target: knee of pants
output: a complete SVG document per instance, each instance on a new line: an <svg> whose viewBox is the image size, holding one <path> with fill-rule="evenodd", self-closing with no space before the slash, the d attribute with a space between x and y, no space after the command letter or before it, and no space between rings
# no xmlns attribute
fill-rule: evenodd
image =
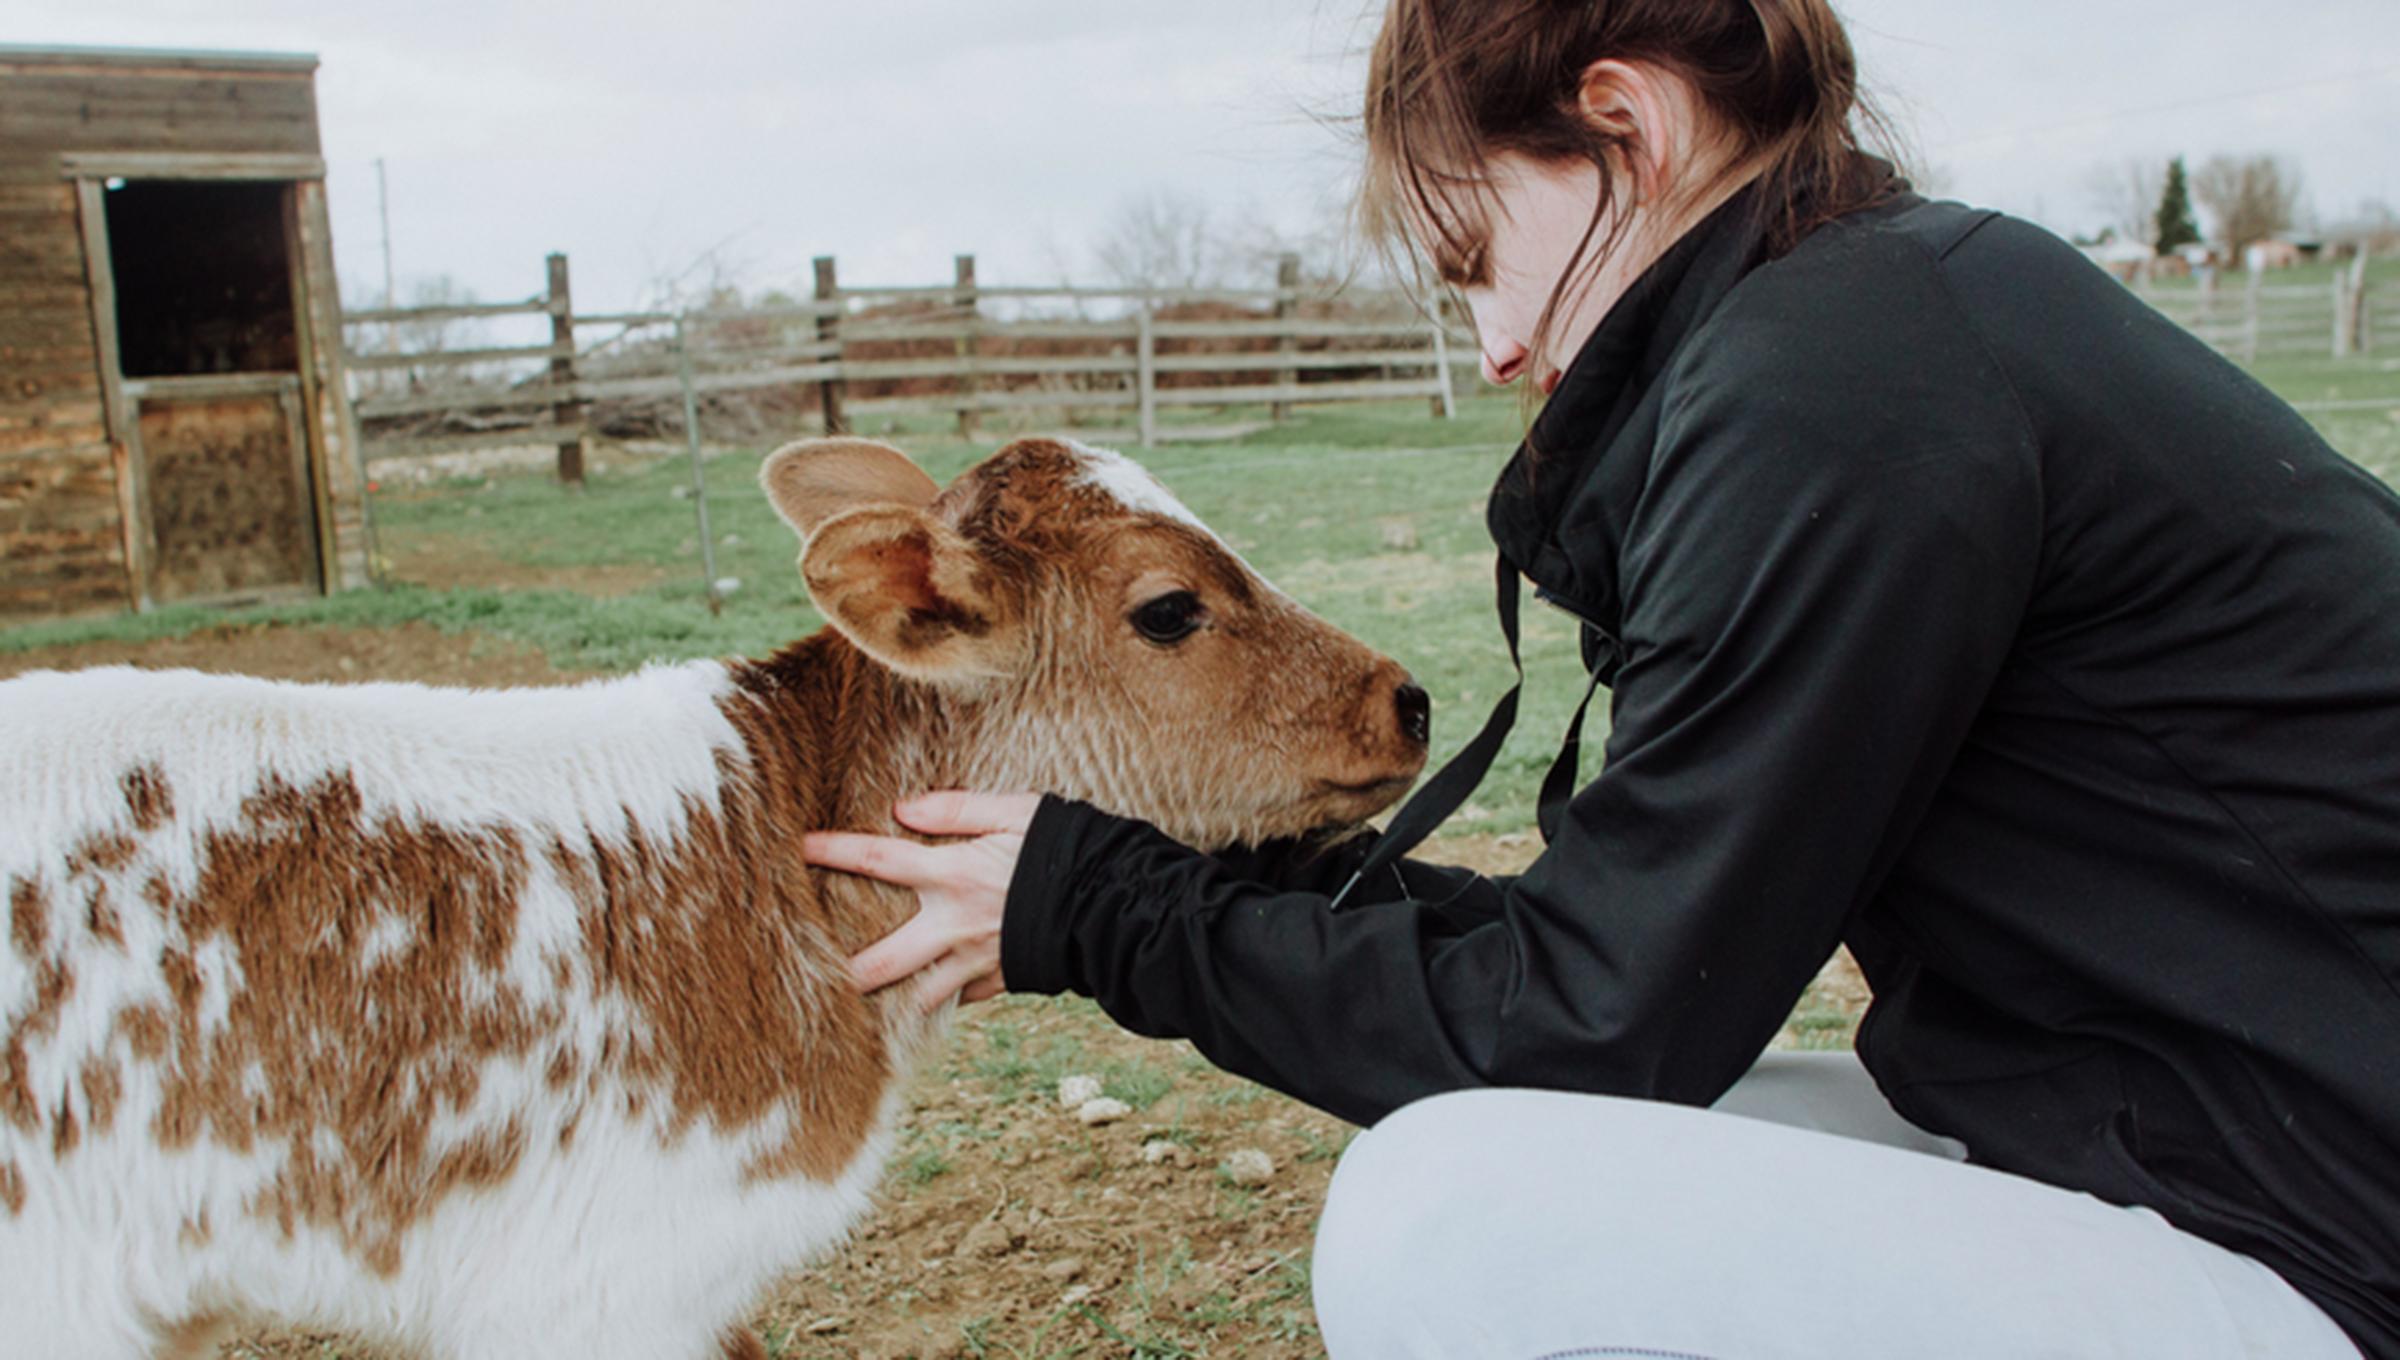
<svg viewBox="0 0 2400 1360"><path fill-rule="evenodd" d="M1312 1265L1312 1290L1321 1327L1330 1344L1411 1315L1410 1301L1444 1296L1456 1289L1457 1248L1473 1249L1466 1243L1433 1244L1426 1239L1435 1230L1446 1235L1477 1216L1455 1212L1454 1200L1475 1197L1473 1169L1487 1156L1493 1134L1511 1122L1512 1092L1464 1091L1430 1097L1402 1108L1354 1139L1337 1164L1318 1231Z"/></svg>

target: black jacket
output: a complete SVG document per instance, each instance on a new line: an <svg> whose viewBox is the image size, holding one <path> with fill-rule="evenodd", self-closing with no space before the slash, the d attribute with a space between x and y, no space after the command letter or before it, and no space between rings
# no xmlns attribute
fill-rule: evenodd
<svg viewBox="0 0 2400 1360"><path fill-rule="evenodd" d="M1521 878L1490 881L1407 861L1372 905L1325 910L1359 846L1309 860L1203 858L1139 825L1052 800L1035 819L1006 909L1002 965L1014 990L1082 990L1139 1033L1186 1036L1220 1064L1360 1122L1428 1093L1487 1084L1550 1087L1708 1103L1746 1071L1838 940L1850 943L1876 992L1858 1049L1885 1092L1912 1122L1963 1141L1977 1162L2157 1212L2283 1272L2381 1360L2400 1356L2400 498L2332 450L2284 403L2035 227L1912 196L1824 227L1765 264L1741 199L1698 227L1620 301L1574 363L1494 494L1489 523L1506 559L1589 626L1586 655L1613 683L1605 769L1573 799L1558 839Z"/></svg>

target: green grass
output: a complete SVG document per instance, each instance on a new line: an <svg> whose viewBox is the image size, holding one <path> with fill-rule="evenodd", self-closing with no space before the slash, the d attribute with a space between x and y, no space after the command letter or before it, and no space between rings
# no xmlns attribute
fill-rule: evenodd
<svg viewBox="0 0 2400 1360"><path fill-rule="evenodd" d="M676 457L609 470L572 494L533 473L380 494L374 512L387 553L467 548L573 580L575 568L662 564L672 575L661 585L606 599L555 589L393 587L249 612L170 609L144 616L46 623L0 632L0 652L101 639L141 641L219 627L272 623L381 627L415 622L531 643L562 667L616 672L654 660L767 652L820 626L797 577L795 540L755 488L760 449L716 455L705 464L718 574L743 582L719 616L705 610L699 548L685 460ZM1521 429L1522 408L1510 395L1465 400L1456 421L1429 420L1422 401L1309 409L1288 424L1227 443L1165 446L1140 458L1258 569L1323 616L1404 662L1435 697L1437 764L1476 730L1509 678L1491 609L1491 548L1482 526L1485 495ZM1521 831L1529 825L1535 791L1581 688L1571 620L1529 602L1524 623L1529 683L1521 719L1486 785L1445 829L1452 833ZM2278 360L2259 366L2258 377L2296 403L2386 398L2400 405L2400 354L2362 361ZM2312 414L2332 444L2388 480L2400 483L2400 423L2382 409ZM1000 432L972 444L934 427L905 445L937 479L948 479L1006 441ZM1605 704L1596 706L1587 737L1596 752L1607 727ZM1060 1054L1031 1065L1054 1071Z"/></svg>

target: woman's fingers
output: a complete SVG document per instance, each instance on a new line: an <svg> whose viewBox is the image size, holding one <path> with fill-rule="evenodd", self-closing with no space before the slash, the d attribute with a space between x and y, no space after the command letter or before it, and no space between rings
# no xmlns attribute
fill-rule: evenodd
<svg viewBox="0 0 2400 1360"><path fill-rule="evenodd" d="M918 976L913 993L915 1005L921 1012L929 1014L963 993L973 983L991 974L990 963L964 955L952 955L943 958Z"/></svg>
<svg viewBox="0 0 2400 1360"><path fill-rule="evenodd" d="M813 832L803 836L802 855L809 864L858 874L903 886L918 887L937 879L939 871L939 851L905 839L850 832Z"/></svg>
<svg viewBox="0 0 2400 1360"><path fill-rule="evenodd" d="M852 957L849 966L854 985L862 992L873 992L917 973L947 954L955 942L942 926L922 910L896 931Z"/></svg>
<svg viewBox="0 0 2400 1360"><path fill-rule="evenodd" d="M896 817L910 828L930 835L973 836L1000 833L1024 834L1040 805L1038 794L991 794L960 791L939 791L904 800L895 807Z"/></svg>

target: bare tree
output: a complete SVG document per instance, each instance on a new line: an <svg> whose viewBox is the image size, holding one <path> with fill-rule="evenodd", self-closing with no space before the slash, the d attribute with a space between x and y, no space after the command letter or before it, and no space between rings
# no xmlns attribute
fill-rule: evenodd
<svg viewBox="0 0 2400 1360"><path fill-rule="evenodd" d="M2163 158L2134 157L2094 166L2085 174L2084 187L2091 206L2101 214L2104 225L2118 237L2155 247L2157 243L2157 212L2165 187L2167 161Z"/></svg>
<svg viewBox="0 0 2400 1360"><path fill-rule="evenodd" d="M1209 207L1203 200L1174 190L1154 189L1123 198L1092 247L1103 272L1116 284L1130 288L1202 288L1221 284L1225 264L1216 237L1212 234Z"/></svg>
<svg viewBox="0 0 2400 1360"><path fill-rule="evenodd" d="M2294 225L2302 181L2297 167L2281 156L2263 155L2240 157L2220 155L2201 165L2192 178L2192 197L2211 218L2217 235L2231 259L2239 261L2250 246Z"/></svg>

